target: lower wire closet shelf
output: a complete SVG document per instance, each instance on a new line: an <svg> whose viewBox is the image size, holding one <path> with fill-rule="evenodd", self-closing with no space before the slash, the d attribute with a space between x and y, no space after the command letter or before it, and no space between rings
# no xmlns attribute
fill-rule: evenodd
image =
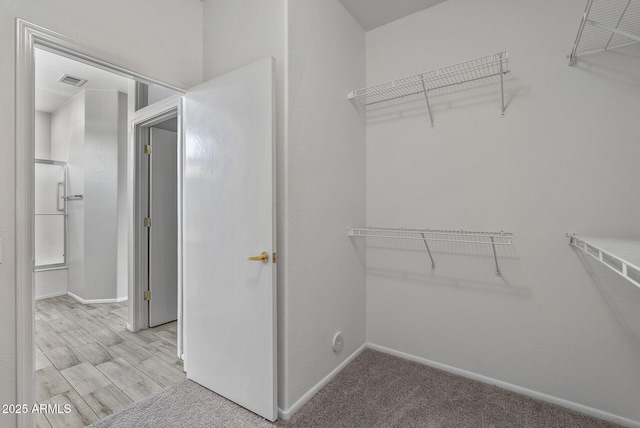
<svg viewBox="0 0 640 428"><path fill-rule="evenodd" d="M348 228L348 237L392 238L399 239L419 240L423 241L427 252L431 261L431 267L435 269L435 263L429 246L427 241L436 241L466 243L491 245L494 259L497 276L501 276L495 246L498 245L511 245L512 233L502 231L498 232L455 230L420 229L400 228L389 228L368 227L364 228Z"/></svg>

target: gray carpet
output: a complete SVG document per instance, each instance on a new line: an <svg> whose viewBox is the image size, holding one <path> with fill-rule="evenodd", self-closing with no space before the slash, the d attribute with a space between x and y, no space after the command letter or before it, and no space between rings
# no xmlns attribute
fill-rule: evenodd
<svg viewBox="0 0 640 428"><path fill-rule="evenodd" d="M128 428L210 428L227 427L250 428L259 427L274 428L273 424L251 412L189 380L185 380L131 407L92 424L90 428L105 428L109 427Z"/></svg>
<svg viewBox="0 0 640 428"><path fill-rule="evenodd" d="M272 424L210 391L190 381L184 381L132 407L93 424L94 428L119 427L298 427L348 428L363 427L540 427L548 428L561 427L615 427L616 425L498 388L367 349L289 420Z"/></svg>

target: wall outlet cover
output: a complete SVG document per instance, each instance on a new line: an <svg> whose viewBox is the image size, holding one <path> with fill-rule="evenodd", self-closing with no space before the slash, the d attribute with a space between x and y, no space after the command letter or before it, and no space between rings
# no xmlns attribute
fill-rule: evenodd
<svg viewBox="0 0 640 428"><path fill-rule="evenodd" d="M334 337L333 340L333 350L335 353L339 353L343 348L344 343L343 340L343 336L341 332L337 332Z"/></svg>

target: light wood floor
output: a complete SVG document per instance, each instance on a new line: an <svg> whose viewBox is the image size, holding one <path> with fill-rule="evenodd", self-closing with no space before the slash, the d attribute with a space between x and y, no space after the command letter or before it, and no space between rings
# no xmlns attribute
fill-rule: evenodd
<svg viewBox="0 0 640 428"><path fill-rule="evenodd" d="M83 427L127 407L184 379L182 363L176 356L176 322L170 323L135 333L126 331L127 303L82 304L67 295L36 301L36 401L41 404L71 404L72 412L68 414L37 414L37 427L68 428Z"/></svg>

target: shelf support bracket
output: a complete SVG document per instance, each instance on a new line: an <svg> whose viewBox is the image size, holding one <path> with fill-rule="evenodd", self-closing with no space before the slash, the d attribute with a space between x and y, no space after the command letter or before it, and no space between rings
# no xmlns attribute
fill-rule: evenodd
<svg viewBox="0 0 640 428"><path fill-rule="evenodd" d="M432 269L435 269L435 263L433 258L429 247L427 241L426 237L424 233L421 233L422 238L423 236L423 241L431 261L431 265Z"/></svg>
<svg viewBox="0 0 640 428"><path fill-rule="evenodd" d="M435 127L434 126L434 123L432 115L432 113L428 97L428 92L425 85L424 80L424 76L423 77L422 75L421 82L423 89L424 96L425 98L428 111L431 124L431 128Z"/></svg>
<svg viewBox="0 0 640 428"><path fill-rule="evenodd" d="M501 93L501 97L502 107L501 116L504 117L505 115L505 110L504 89L504 81L503 83L504 78L503 63L502 56L501 54L499 63L500 69L500 77Z"/></svg>
<svg viewBox="0 0 640 428"><path fill-rule="evenodd" d="M490 237L493 254L496 270L496 276L502 277L501 272L499 268L498 261L496 253L494 238L495 237Z"/></svg>

